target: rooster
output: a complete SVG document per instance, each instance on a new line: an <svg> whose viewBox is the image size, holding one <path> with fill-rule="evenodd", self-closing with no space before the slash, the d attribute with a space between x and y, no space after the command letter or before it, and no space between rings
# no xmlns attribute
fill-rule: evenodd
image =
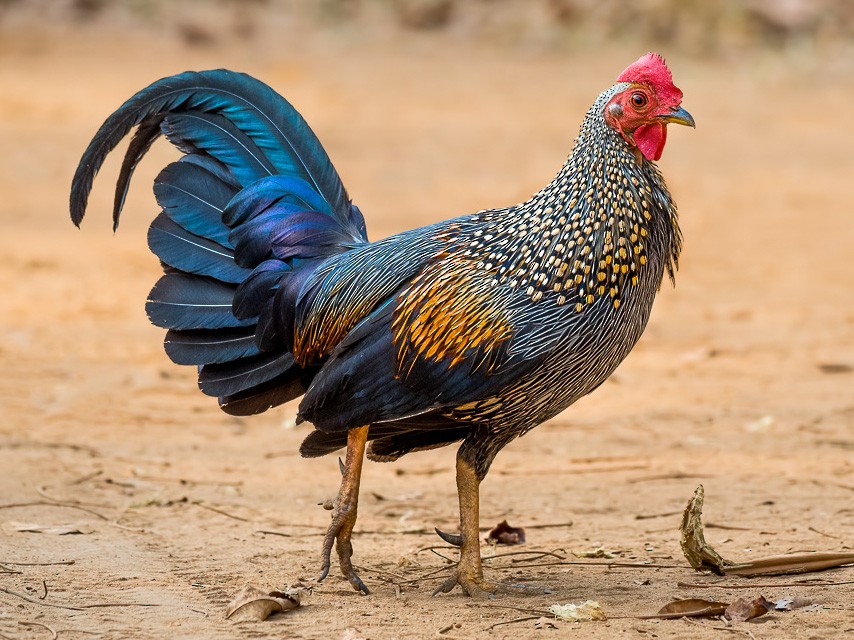
<svg viewBox="0 0 854 640"><path fill-rule="evenodd" d="M459 534L436 532L461 550L453 574L433 592L450 592L457 584L469 596L481 596L511 587L484 581L479 548L479 487L497 453L510 442L555 415L603 383L640 339L665 272L673 279L681 248L677 209L654 162L662 156L669 123L695 126L663 58L651 52L629 65L589 108L572 151L556 178L522 204L462 216L370 242L362 214L350 198L320 142L294 107L268 86L249 76L225 70L183 73L157 81L133 96L105 121L85 151L73 179L70 200L71 220L80 226L95 176L107 155L136 126L117 179L113 218L116 228L134 168L161 133L185 155L162 170L153 186L161 211L150 226L147 242L165 270L150 294L145 308L152 323L166 329L165 350L174 363L197 366L201 392L218 398L221 409L232 415L254 415L303 395L297 420L314 425L299 452L311 458L346 448L342 479L323 546L321 580L328 575L334 545L341 571L357 591L370 592L353 567L351 538L356 521L363 458L389 462L411 452L462 442L455 458L460 514Z"/></svg>

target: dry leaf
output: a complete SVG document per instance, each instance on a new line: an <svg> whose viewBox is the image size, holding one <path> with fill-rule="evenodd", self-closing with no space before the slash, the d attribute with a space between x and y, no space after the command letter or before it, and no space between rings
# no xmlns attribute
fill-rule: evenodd
<svg viewBox="0 0 854 640"><path fill-rule="evenodd" d="M721 615L727 610L728 604L720 602L692 598L672 601L666 605L659 611L657 616L651 617L665 617L669 618L688 617L715 617Z"/></svg>
<svg viewBox="0 0 854 640"><path fill-rule="evenodd" d="M300 606L302 598L307 590L303 588L288 588L283 592L279 591L265 592L251 585L246 584L228 606L226 613L226 619L233 619L237 621L262 621L276 613L285 612Z"/></svg>
<svg viewBox="0 0 854 640"><path fill-rule="evenodd" d="M722 557L705 541L701 517L702 513L704 497L704 485L699 485L685 509L680 529L681 535L680 543L685 556L693 568L698 571L711 571L718 575L724 575L726 567L733 564Z"/></svg>
<svg viewBox="0 0 854 640"><path fill-rule="evenodd" d="M41 533L53 535L75 535L88 534L92 533L92 528L86 525L67 524L55 525L41 525L32 523L10 522L6 522L3 527L13 532L20 532Z"/></svg>
<svg viewBox="0 0 854 640"><path fill-rule="evenodd" d="M745 598L739 598L727 607L724 614L729 620L740 622L748 621L766 614L775 607L771 602L760 596L750 602Z"/></svg>
<svg viewBox="0 0 854 640"><path fill-rule="evenodd" d="M525 532L523 528L511 527L505 519L489 532L487 537L487 541L510 545L521 544L525 542Z"/></svg>
<svg viewBox="0 0 854 640"><path fill-rule="evenodd" d="M606 616L600 605L596 601L588 600L579 605L572 604L558 605L557 604L549 606L549 612L553 614L558 619L577 622L584 621L602 621L606 620Z"/></svg>

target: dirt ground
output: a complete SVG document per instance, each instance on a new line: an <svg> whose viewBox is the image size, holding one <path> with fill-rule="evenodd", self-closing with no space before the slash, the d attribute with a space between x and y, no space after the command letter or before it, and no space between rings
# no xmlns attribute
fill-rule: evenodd
<svg viewBox="0 0 854 640"><path fill-rule="evenodd" d="M718 580L692 572L679 549L679 513L698 484L706 485L707 539L735 561L791 551L851 549L854 542L854 305L851 260L854 243L852 65L805 52L758 53L712 62L667 56L698 128L672 130L661 166L680 208L686 244L677 287L664 286L645 337L604 387L501 452L482 488L482 525L503 521L527 528L527 544L482 553L551 551L562 557L510 556L487 561L490 576L547 585L552 595L473 602L457 593L429 597L449 567L432 528L456 529L452 448L365 467L354 558L373 594L362 598L335 574L314 589L306 607L261 624L225 621L224 607L246 582L270 589L315 579L327 512L317 506L337 490L336 459L302 460L296 450L308 427L294 427L295 405L247 420L226 416L196 389L194 371L170 364L142 304L160 269L145 245L145 229L155 212L150 180L175 153L161 142L139 170L117 235L108 223L117 158L101 172L82 231L74 230L67 215L68 184L80 153L101 121L128 96L157 78L191 68L223 66L249 71L287 95L313 125L365 215L372 238L465 212L522 201L552 178L568 153L586 107L645 48L622 46L589 53L510 49L420 38L379 46L349 38L235 48L192 48L147 34L58 31L6 33L0 42L0 332L0 638L65 638L427 638L842 638L854 632L854 570L847 568L802 577ZM678 597L727 599L809 597L815 605L726 628L722 620L637 620ZM610 620L596 623L513 621L555 603L599 601ZM78 535L20 532L20 524L78 527ZM616 555L611 561L580 557L600 547Z"/></svg>

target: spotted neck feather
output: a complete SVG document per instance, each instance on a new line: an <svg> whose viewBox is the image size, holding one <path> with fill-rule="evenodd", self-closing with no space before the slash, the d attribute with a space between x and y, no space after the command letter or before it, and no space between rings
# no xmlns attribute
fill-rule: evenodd
<svg viewBox="0 0 854 640"><path fill-rule="evenodd" d="M650 268L658 274L657 288L664 267L673 280L681 247L681 238L676 209L657 167L645 158L639 162L628 143L606 123L603 112L610 98L630 85L621 83L602 93L587 113L575 145L564 166L552 182L526 202L511 208L485 214L498 225L492 232L489 225L482 233L483 245L494 249L484 262L486 269L496 274L498 281L524 291L535 303L545 297L555 299L558 305L572 304L579 313L599 299L606 298L618 309L624 296Z"/></svg>

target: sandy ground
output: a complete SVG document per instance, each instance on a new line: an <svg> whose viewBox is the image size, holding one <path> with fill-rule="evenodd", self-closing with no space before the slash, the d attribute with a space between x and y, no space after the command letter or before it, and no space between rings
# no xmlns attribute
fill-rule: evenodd
<svg viewBox="0 0 854 640"><path fill-rule="evenodd" d="M293 428L293 405L245 421L226 416L196 390L193 370L172 366L160 348L161 332L147 323L142 303L160 268L145 246L145 228L156 210L149 182L174 152L160 143L138 173L118 235L108 230L115 160L101 173L82 232L67 221L67 190L75 163L96 127L124 99L156 78L190 68L225 66L250 71L289 96L316 129L366 218L373 238L456 214L521 201L548 181L562 164L588 103L644 48L607 48L590 54L506 50L420 40L380 48L348 39L227 50L191 49L138 34L6 33L0 43L0 332L0 636L7 638L144 638L342 638L350 628L364 638L611 637L662 638L841 638L854 631L854 574L850 568L805 577L715 581L688 568L678 546L678 514L699 482L705 484L709 542L735 561L796 550L850 550L854 541L854 307L851 262L854 228L850 116L854 73L827 72L820 58L759 54L730 62L707 63L669 56L697 130L673 130L661 166L682 212L686 248L677 288L664 287L645 337L610 382L556 419L509 446L498 458L482 489L482 525L504 520L529 529L524 551L554 551L565 559L513 556L487 561L492 577L532 581L555 590L553 595L474 602L457 593L431 599L431 591L448 569L431 527L454 530L456 506L452 449L414 455L395 464L365 467L355 561L374 594L362 598L335 574L315 590L306 607L261 624L236 624L224 619L225 605L246 582L272 589L317 577L320 538L330 515L317 506L337 490L337 460L301 460L295 451L308 428ZM676 597L733 598L809 597L816 605L724 629L722 621L638 620ZM612 619L598 623L508 622L556 604L596 599ZM602 546L621 563L651 562L662 567L607 567L576 556ZM79 535L18 532L16 523L76 526ZM819 587L802 580L818 577L840 584ZM483 546L484 556L513 550Z"/></svg>

